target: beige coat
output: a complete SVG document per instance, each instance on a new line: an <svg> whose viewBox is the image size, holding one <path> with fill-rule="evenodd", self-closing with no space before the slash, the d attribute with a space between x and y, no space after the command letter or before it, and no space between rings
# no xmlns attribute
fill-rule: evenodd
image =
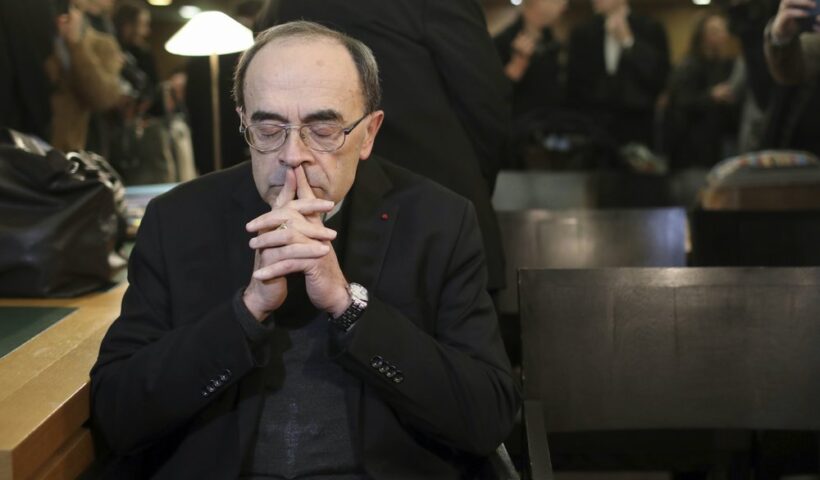
<svg viewBox="0 0 820 480"><path fill-rule="evenodd" d="M73 45L69 45L70 67L65 71L54 53L46 61L45 69L54 86L51 96L52 116L52 135L50 142L54 147L66 152L85 149L91 112L109 109L117 104L121 96L120 71L123 65L122 52L113 36L99 32L91 28L86 28L80 41Z"/></svg>

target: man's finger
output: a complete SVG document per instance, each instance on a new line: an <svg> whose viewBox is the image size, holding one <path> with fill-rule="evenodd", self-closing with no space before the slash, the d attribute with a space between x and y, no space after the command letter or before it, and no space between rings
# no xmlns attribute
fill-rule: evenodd
<svg viewBox="0 0 820 480"><path fill-rule="evenodd" d="M298 220L300 216L307 216L329 212L334 206L333 202L314 198L310 200L294 200L284 206L265 213L249 222L246 226L247 232L258 232L271 230L277 228L285 222Z"/></svg>
<svg viewBox="0 0 820 480"><path fill-rule="evenodd" d="M274 202L273 208L280 208L296 197L296 178L292 169L287 169L285 173L285 179L282 187Z"/></svg>
<svg viewBox="0 0 820 480"><path fill-rule="evenodd" d="M249 247L255 249L274 248L296 243L306 243L310 241L332 241L337 236L337 232L320 224L307 223L300 226L298 232L296 228L274 229L260 234L249 240Z"/></svg>
<svg viewBox="0 0 820 480"><path fill-rule="evenodd" d="M316 198L312 190L306 177L306 174L302 165L299 165L294 171L296 179L296 184L297 188L296 193L297 198L302 199L311 199Z"/></svg>

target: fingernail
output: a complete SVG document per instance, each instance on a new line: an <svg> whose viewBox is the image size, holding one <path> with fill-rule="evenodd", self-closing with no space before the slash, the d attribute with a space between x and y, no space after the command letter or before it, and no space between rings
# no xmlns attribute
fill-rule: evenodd
<svg viewBox="0 0 820 480"><path fill-rule="evenodd" d="M256 248L256 238L254 238L249 241L249 246L252 248Z"/></svg>

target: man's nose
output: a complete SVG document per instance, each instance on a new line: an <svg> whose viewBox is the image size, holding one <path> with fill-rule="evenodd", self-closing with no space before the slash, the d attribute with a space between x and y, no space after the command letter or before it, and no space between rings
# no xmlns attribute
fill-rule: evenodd
<svg viewBox="0 0 820 480"><path fill-rule="evenodd" d="M297 128L293 128L289 131L284 143L278 152L278 159L280 164L294 168L306 162L311 162L313 158L311 152L301 137L301 131Z"/></svg>

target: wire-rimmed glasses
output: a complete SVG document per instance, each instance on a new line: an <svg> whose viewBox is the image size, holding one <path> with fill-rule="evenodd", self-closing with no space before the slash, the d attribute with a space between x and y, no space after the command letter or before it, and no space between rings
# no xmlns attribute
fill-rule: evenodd
<svg viewBox="0 0 820 480"><path fill-rule="evenodd" d="M303 124L284 124L272 122L263 122L247 125L241 125L240 130L249 146L262 153L267 153L275 151L282 147L287 141L291 130L298 130L300 138L307 147L317 152L334 152L343 146L347 137L370 113L366 113L352 124L346 127L334 122L314 122Z"/></svg>

